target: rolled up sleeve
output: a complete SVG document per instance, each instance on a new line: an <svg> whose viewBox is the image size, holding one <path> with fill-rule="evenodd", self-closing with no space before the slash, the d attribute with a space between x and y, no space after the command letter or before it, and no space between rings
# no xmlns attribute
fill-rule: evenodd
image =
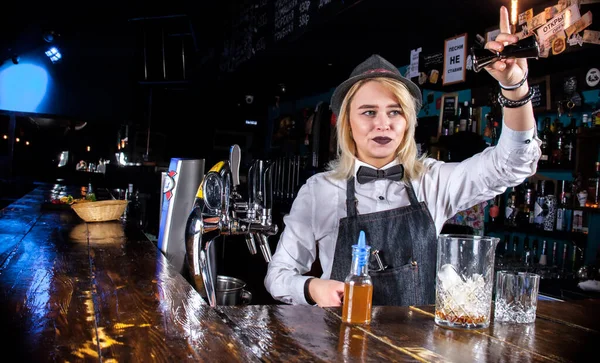
<svg viewBox="0 0 600 363"><path fill-rule="evenodd" d="M268 292L277 300L290 304L308 304L304 295L304 285L309 276L302 276L309 270L316 258L317 250L312 226L314 215L314 204L310 180L299 190L289 214L284 217L285 228L281 235L277 248L269 265L265 279L265 286Z"/></svg>

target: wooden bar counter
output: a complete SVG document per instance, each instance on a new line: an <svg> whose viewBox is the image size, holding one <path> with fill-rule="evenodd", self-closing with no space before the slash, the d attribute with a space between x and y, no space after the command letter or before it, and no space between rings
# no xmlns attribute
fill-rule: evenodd
<svg viewBox="0 0 600 363"><path fill-rule="evenodd" d="M599 359L594 349L600 340L600 302L593 300L571 302L539 301L536 323L526 325L492 324L487 330L463 331L442 328L434 325L433 306L405 307L374 307L372 325L365 327L352 327L341 323L341 309L280 305L223 306L212 310L183 277L174 270L152 241L123 221L85 224L70 210L45 210L41 205L53 195L66 195L77 191L58 185L41 185L33 191L0 212L0 320L3 354L17 361L122 361L145 362L154 361L177 362L191 361L224 362L345 362L349 361L448 362L574 362Z"/></svg>

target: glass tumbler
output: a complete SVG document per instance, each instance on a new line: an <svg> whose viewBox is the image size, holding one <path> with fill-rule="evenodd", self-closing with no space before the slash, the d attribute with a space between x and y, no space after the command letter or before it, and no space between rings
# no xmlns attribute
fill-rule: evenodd
<svg viewBox="0 0 600 363"><path fill-rule="evenodd" d="M438 238L436 273L436 290L435 323L443 327L461 329L481 329L489 327L492 301L495 250L500 238L470 235L441 234Z"/></svg>
<svg viewBox="0 0 600 363"><path fill-rule="evenodd" d="M540 276L534 273L503 271L498 271L496 275L496 284L494 314L494 322L509 323L531 323L535 322L539 287Z"/></svg>

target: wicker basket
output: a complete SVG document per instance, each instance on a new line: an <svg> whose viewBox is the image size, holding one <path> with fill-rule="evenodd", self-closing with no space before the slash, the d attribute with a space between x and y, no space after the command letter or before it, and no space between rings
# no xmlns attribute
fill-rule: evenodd
<svg viewBox="0 0 600 363"><path fill-rule="evenodd" d="M104 201L90 202L76 203L72 205L72 208L80 218L87 222L99 222L115 220L119 219L125 211L128 201L126 200L106 200Z"/></svg>

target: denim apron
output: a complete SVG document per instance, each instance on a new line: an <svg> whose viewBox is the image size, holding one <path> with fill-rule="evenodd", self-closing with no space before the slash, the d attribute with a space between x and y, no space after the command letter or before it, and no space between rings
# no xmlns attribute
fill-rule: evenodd
<svg viewBox="0 0 600 363"><path fill-rule="evenodd" d="M359 215L357 211L358 202L355 196L355 178L351 177L347 184L347 217L340 219L338 235L332 267L331 278L343 282L350 271L352 259L352 245L356 244L361 230L365 232L367 244L371 246L371 253L368 271L373 283L373 305L403 306L414 305L426 305L435 303L435 275L437 244L436 228L431 215L424 202L418 202L410 181L405 185L411 205L389 210ZM383 265L388 266L381 271L373 252L377 251Z"/></svg>

